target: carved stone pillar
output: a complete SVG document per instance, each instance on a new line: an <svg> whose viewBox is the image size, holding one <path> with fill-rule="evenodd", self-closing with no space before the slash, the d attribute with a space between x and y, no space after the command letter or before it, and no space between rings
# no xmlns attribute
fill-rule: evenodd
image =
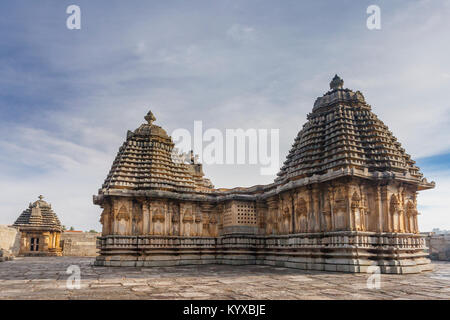
<svg viewBox="0 0 450 320"><path fill-rule="evenodd" d="M383 232L383 227L384 221L382 212L381 195L381 190L380 186L376 185L378 186L374 186L374 204L376 220L376 231L379 232Z"/></svg>
<svg viewBox="0 0 450 320"><path fill-rule="evenodd" d="M291 207L291 224L290 233L295 233L296 231L296 223L295 218L296 220L295 213L295 197L296 193L294 192L290 192L289 197L290 195Z"/></svg>
<svg viewBox="0 0 450 320"><path fill-rule="evenodd" d="M281 234L288 234L290 230L291 222L291 204L290 195L288 194L284 194L279 196L279 205L278 226L278 233Z"/></svg>
<svg viewBox="0 0 450 320"><path fill-rule="evenodd" d="M392 228L392 225L391 220L389 216L389 203L387 186L383 186L382 185L380 194L381 196L381 213L383 217L383 232L391 232Z"/></svg>
<svg viewBox="0 0 450 320"><path fill-rule="evenodd" d="M346 230L355 230L354 216L353 216L351 208L351 190L349 186L345 184L344 188L344 192L346 208Z"/></svg>
<svg viewBox="0 0 450 320"><path fill-rule="evenodd" d="M172 202L168 205L170 206L171 224L171 229L170 234L175 236L179 236L180 234L180 206L178 202Z"/></svg>
<svg viewBox="0 0 450 320"><path fill-rule="evenodd" d="M406 232L407 226L406 204L406 190L403 186L401 189L401 232Z"/></svg>
<svg viewBox="0 0 450 320"><path fill-rule="evenodd" d="M101 215L100 222L102 225L102 235L104 236L108 235L113 234L113 227L112 229L113 221L113 214L111 205L109 203L105 203L104 206L103 210Z"/></svg>
<svg viewBox="0 0 450 320"><path fill-rule="evenodd" d="M202 236L207 237L211 236L210 223L210 218L212 211L213 205L210 203L206 202L202 202L201 204L200 202L200 208L202 216L202 218L200 222L201 223L199 232L199 236Z"/></svg>
<svg viewBox="0 0 450 320"><path fill-rule="evenodd" d="M266 234L266 230L267 222L266 223L267 215L267 206L266 202L262 201L257 201L255 207L256 205L256 218L258 229L258 233L261 234Z"/></svg>
<svg viewBox="0 0 450 320"><path fill-rule="evenodd" d="M131 235L132 231L131 224L131 216L132 206L131 201L127 200L115 200L114 207L116 212L114 222L115 220L115 234L124 235Z"/></svg>
<svg viewBox="0 0 450 320"><path fill-rule="evenodd" d="M181 222L181 235L184 236L191 236L194 232L194 223L193 204L188 202L184 202L180 204Z"/></svg>
<svg viewBox="0 0 450 320"><path fill-rule="evenodd" d="M329 186L327 189L323 191L323 194L321 194L322 201L323 203L321 211L322 213L322 230L323 232L327 232L333 230L333 226L332 207L332 198L330 188Z"/></svg>
<svg viewBox="0 0 450 320"><path fill-rule="evenodd" d="M269 235L273 234L277 234L277 230L276 226L277 222L278 199L276 197L272 197L267 200L268 209L266 223L266 233Z"/></svg>
<svg viewBox="0 0 450 320"><path fill-rule="evenodd" d="M327 190L328 192L327 196L329 201L330 209L330 222L331 224L329 230L332 231L336 230L335 220L334 205L334 188L331 186L329 186Z"/></svg>
<svg viewBox="0 0 450 320"><path fill-rule="evenodd" d="M150 234L150 216L149 205L149 201L145 200L144 199L141 203L142 208L143 222L143 235L147 235Z"/></svg>
<svg viewBox="0 0 450 320"><path fill-rule="evenodd" d="M214 211L210 214L209 221L209 233L211 237L217 237L219 234L219 222L218 215L221 214L217 211L217 207L214 213Z"/></svg>
<svg viewBox="0 0 450 320"><path fill-rule="evenodd" d="M166 207L166 203L162 201L153 201L150 203L151 223L151 234L156 235L163 235L165 234L166 212L167 212Z"/></svg>
<svg viewBox="0 0 450 320"><path fill-rule="evenodd" d="M133 200L132 205L132 222L131 220L132 226L132 234L135 235L141 235L143 232L143 224L142 207L141 203L135 200Z"/></svg>
<svg viewBox="0 0 450 320"><path fill-rule="evenodd" d="M315 226L314 202L313 193L311 188L310 187L308 191L309 195L308 208L309 208L307 221L308 227L307 232L314 232Z"/></svg>

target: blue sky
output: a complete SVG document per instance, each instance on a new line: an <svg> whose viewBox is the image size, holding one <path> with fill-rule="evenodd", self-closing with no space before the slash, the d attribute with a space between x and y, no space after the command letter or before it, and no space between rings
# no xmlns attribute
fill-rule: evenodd
<svg viewBox="0 0 450 320"><path fill-rule="evenodd" d="M128 130L139 126L150 107L158 121L169 133L178 128L192 129L194 120L202 120L205 128L280 128L280 158L282 162L316 98L328 90L328 83L335 72L342 76L346 87L362 91L373 110L387 125L420 166L425 176L437 184L436 189L422 192L419 197L420 227L425 231L435 227L450 229L449 207L450 173L450 43L447 39L450 28L450 1L264 1L260 0L212 1L26 1L0 2L0 224L11 224L25 207L40 194L44 194L65 225L85 230L100 229L99 218L101 209L92 204L92 195L97 193ZM212 166L205 166L205 173L217 187L249 186L273 181L273 177L259 175L259 166ZM72 3L81 7L82 30L66 29L66 9ZM366 9L372 3L381 7L381 30L371 31L366 28Z"/></svg>

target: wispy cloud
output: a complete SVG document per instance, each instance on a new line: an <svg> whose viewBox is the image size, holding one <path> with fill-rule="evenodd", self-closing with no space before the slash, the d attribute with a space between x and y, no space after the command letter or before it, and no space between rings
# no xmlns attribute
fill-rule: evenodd
<svg viewBox="0 0 450 320"><path fill-rule="evenodd" d="M226 34L232 39L239 42L247 42L251 41L255 39L255 29L252 27L238 24L234 24L227 30Z"/></svg>

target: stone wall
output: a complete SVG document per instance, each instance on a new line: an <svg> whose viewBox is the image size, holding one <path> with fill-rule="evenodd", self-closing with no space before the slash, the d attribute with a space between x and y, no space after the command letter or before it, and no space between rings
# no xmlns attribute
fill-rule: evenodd
<svg viewBox="0 0 450 320"><path fill-rule="evenodd" d="M63 256L97 256L97 252L96 245L97 237L101 235L100 233L78 232L66 231L62 233L61 240L61 245L63 249Z"/></svg>
<svg viewBox="0 0 450 320"><path fill-rule="evenodd" d="M437 235L430 232L427 236L427 244L429 251L430 259L435 260L446 261L450 261L450 234L445 234Z"/></svg>
<svg viewBox="0 0 450 320"><path fill-rule="evenodd" d="M222 264L241 265L256 264L295 268L307 270L372 273L378 267L381 273L405 274L433 270L425 250L425 237L421 235L403 234L383 234L371 232L344 232L308 233L272 236L244 235L229 235L217 237L142 236L126 236L114 235L101 237L99 241L100 255L96 257L95 266L134 266L139 267L188 265L199 264Z"/></svg>
<svg viewBox="0 0 450 320"><path fill-rule="evenodd" d="M0 249L3 249L4 253L3 254L4 256L8 255L17 256L19 252L20 248L20 233L16 228L5 225L0 225Z"/></svg>

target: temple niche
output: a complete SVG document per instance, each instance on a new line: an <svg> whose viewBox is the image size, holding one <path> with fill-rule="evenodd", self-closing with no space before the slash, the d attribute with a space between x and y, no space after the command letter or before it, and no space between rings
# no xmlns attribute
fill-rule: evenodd
<svg viewBox="0 0 450 320"><path fill-rule="evenodd" d="M39 200L29 204L29 207L23 211L13 225L15 227L21 232L21 239L19 255L28 256L62 256L62 250L60 243L62 228L60 221L52 209L51 204L50 204L43 200L43 196L39 196Z"/></svg>
<svg viewBox="0 0 450 320"><path fill-rule="evenodd" d="M416 273L430 269L424 240L418 231L417 192L435 187L433 182L429 183L387 127L374 113L361 92L344 88L342 79L336 75L330 83L330 90L317 99L274 182L268 185L259 185L247 188L216 189L204 175L202 166L191 151L189 158L177 153L173 142L164 129L154 124L156 119L151 111L145 117L145 122L133 131L129 131L94 202L103 208L101 219L103 230L99 243L100 254L95 263L100 266L151 266L213 263L278 265L311 270L354 272L367 272L371 266L379 266L381 273Z"/></svg>
<svg viewBox="0 0 450 320"><path fill-rule="evenodd" d="M347 205L347 201L344 195L345 194L345 190L341 187L334 191L333 192L333 226L334 226L333 230L339 231L342 230L346 230L347 228L347 221L346 217Z"/></svg>
<svg viewBox="0 0 450 320"><path fill-rule="evenodd" d="M297 203L295 212L296 214L296 232L300 233L304 233L307 232L307 216L308 208L307 203L303 197L299 196L297 199Z"/></svg>

